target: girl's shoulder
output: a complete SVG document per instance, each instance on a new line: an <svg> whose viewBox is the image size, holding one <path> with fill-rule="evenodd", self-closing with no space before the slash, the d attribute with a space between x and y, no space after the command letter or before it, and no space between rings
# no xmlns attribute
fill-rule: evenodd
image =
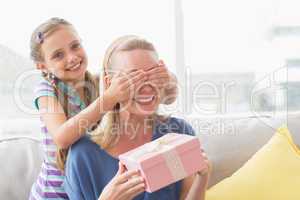
<svg viewBox="0 0 300 200"><path fill-rule="evenodd" d="M47 80L43 78L39 80L35 86L35 92L37 92L41 90L49 89L50 90L54 90L54 88L51 83Z"/></svg>
<svg viewBox="0 0 300 200"><path fill-rule="evenodd" d="M37 109L39 109L38 103L38 99L43 96L57 97L55 89L50 82L44 79L41 79L37 84L34 89L34 104Z"/></svg>

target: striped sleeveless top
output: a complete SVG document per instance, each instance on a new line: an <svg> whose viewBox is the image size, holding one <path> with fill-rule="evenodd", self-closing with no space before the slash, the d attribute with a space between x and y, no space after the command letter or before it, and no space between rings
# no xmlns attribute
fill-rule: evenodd
<svg viewBox="0 0 300 200"><path fill-rule="evenodd" d="M63 187L64 174L56 166L56 153L57 147L54 142L51 135L48 131L42 119L40 117L41 125L42 142L42 146L44 153L43 162L37 179L31 188L31 192L29 198L31 200L42 200L49 199L54 200L69 199ZM68 100L69 104L69 109L68 118L69 118L75 115L85 108L86 106L79 96L75 89L71 87L59 80L56 80L56 84L59 90L67 95ZM57 97L55 90L51 84L51 83L43 79L39 83L35 89L35 94L34 103L36 108L39 109L38 104L38 99L43 96L48 96Z"/></svg>

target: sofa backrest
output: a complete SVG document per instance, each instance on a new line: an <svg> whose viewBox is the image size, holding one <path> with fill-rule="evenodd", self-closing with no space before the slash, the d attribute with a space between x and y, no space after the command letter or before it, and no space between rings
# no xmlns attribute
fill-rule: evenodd
<svg viewBox="0 0 300 200"><path fill-rule="evenodd" d="M0 182L0 199L21 200L28 199L29 193L31 186L36 178L40 168L42 161L42 153L40 143L40 141L29 137L22 137L18 137L10 138L0 140L0 161L1 165Z"/></svg>

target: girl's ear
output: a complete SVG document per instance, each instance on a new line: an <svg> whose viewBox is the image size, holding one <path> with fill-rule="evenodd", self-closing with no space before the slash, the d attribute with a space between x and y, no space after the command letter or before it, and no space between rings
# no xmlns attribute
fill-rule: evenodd
<svg viewBox="0 0 300 200"><path fill-rule="evenodd" d="M36 68L40 70L45 70L45 68L46 68L44 63L40 62L39 62L37 63L36 64Z"/></svg>

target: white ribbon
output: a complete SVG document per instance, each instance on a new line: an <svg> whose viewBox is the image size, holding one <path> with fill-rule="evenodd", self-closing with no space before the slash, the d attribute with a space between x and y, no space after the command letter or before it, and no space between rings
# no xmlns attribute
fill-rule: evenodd
<svg viewBox="0 0 300 200"><path fill-rule="evenodd" d="M177 139L178 135L176 134L170 133L158 139L146 144L141 148L137 151L133 153L129 156L129 159L136 160L147 154L152 153L156 153L161 151L165 161L172 175L174 180L179 180L185 177L186 177L187 174L181 161L180 157L177 153L177 151L173 148L175 147L169 144L176 139Z"/></svg>

